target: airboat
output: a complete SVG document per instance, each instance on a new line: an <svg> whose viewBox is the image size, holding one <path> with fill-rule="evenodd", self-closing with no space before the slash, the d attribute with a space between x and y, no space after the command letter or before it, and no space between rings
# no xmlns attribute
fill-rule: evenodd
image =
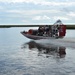
<svg viewBox="0 0 75 75"><path fill-rule="evenodd" d="M33 40L42 39L55 39L64 38L66 34L66 25L63 24L61 20L57 20L53 25L39 25L38 29L33 30L35 29L30 29L27 31L22 31L21 34L30 39L35 39Z"/></svg>

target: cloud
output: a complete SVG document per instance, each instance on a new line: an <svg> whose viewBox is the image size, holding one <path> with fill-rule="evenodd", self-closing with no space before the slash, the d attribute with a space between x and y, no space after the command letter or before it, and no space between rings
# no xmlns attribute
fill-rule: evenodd
<svg viewBox="0 0 75 75"><path fill-rule="evenodd" d="M70 18L69 17L61 16L54 16L53 19L56 20L58 19L63 20L70 20Z"/></svg>
<svg viewBox="0 0 75 75"><path fill-rule="evenodd" d="M75 2L57 2L51 1L53 2L45 2L41 3L41 5L45 5L52 6L50 5L55 6L71 6L75 5Z"/></svg>
<svg viewBox="0 0 75 75"><path fill-rule="evenodd" d="M46 0L0 0L0 2L9 2L7 3L14 2L12 3L21 2L32 3L36 3L34 4L39 3L44 1Z"/></svg>
<svg viewBox="0 0 75 75"><path fill-rule="evenodd" d="M66 15L73 17L75 17L75 12L70 12Z"/></svg>
<svg viewBox="0 0 75 75"><path fill-rule="evenodd" d="M54 9L50 10L8 10L5 12L10 13L14 14L12 13L23 15L36 15L46 13L44 14L50 13L48 14L55 13L60 13L62 11L58 10L52 10Z"/></svg>
<svg viewBox="0 0 75 75"><path fill-rule="evenodd" d="M0 10L4 9L2 8L4 7L0 6Z"/></svg>
<svg viewBox="0 0 75 75"><path fill-rule="evenodd" d="M62 1L58 0L0 0L0 23L2 23L2 22L6 24L7 22L10 23L15 23L13 24L17 23L15 24L20 23L20 24L29 23L37 23L38 20L38 23L49 23L49 22L53 23L54 21L55 20L60 19L65 21L66 22L75 22L73 21L75 19L74 16L75 18L75 9L74 11L75 5L75 1L73 0L60 0ZM71 19L73 18L73 20Z"/></svg>
<svg viewBox="0 0 75 75"><path fill-rule="evenodd" d="M49 20L51 19L47 16L46 15L42 16L36 16L33 18L31 19L34 20Z"/></svg>
<svg viewBox="0 0 75 75"><path fill-rule="evenodd" d="M54 1L50 0L52 1L42 0L0 0L0 2L6 2L11 3L9 2L18 3L24 2L27 3L31 3L43 5L52 6L75 6L75 1L66 1L62 2L64 1L61 1L57 0L59 1L53 0Z"/></svg>

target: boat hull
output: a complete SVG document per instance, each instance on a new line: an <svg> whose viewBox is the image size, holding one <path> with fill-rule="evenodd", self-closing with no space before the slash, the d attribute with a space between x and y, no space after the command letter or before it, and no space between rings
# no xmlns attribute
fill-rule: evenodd
<svg viewBox="0 0 75 75"><path fill-rule="evenodd" d="M23 32L21 32L21 34L30 39L38 40L39 39L56 39L56 37L52 37L46 36L39 36L35 35L27 34Z"/></svg>

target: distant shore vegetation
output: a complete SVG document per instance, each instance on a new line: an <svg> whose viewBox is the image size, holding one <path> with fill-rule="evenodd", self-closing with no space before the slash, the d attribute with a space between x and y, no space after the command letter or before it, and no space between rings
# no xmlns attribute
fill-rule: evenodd
<svg viewBox="0 0 75 75"><path fill-rule="evenodd" d="M17 27L39 27L41 25L0 25L0 28L4 28ZM67 29L75 29L75 25L66 25ZM43 25L42 24L42 26L43 26Z"/></svg>

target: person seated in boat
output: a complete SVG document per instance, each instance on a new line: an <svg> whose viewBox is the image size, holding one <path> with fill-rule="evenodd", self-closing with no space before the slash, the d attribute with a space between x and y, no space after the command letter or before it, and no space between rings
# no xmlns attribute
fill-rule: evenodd
<svg viewBox="0 0 75 75"><path fill-rule="evenodd" d="M58 28L56 24L55 29L55 35L57 38L58 34Z"/></svg>
<svg viewBox="0 0 75 75"><path fill-rule="evenodd" d="M55 33L55 26L51 26L51 37L53 37Z"/></svg>
<svg viewBox="0 0 75 75"><path fill-rule="evenodd" d="M51 36L54 37L58 37L58 33L59 29L58 30L58 25L53 25L51 28Z"/></svg>
<svg viewBox="0 0 75 75"><path fill-rule="evenodd" d="M25 30L22 32L25 33Z"/></svg>
<svg viewBox="0 0 75 75"><path fill-rule="evenodd" d="M32 36L33 35L37 35L38 31L39 30L33 30Z"/></svg>
<svg viewBox="0 0 75 75"><path fill-rule="evenodd" d="M60 25L57 24L56 26L59 31Z"/></svg>
<svg viewBox="0 0 75 75"><path fill-rule="evenodd" d="M38 30L38 34L39 36L43 36L44 32L44 26L39 26Z"/></svg>
<svg viewBox="0 0 75 75"><path fill-rule="evenodd" d="M59 31L60 25L57 24L55 28L55 34L57 38L59 35Z"/></svg>
<svg viewBox="0 0 75 75"><path fill-rule="evenodd" d="M47 24L44 29L45 29L45 32L48 36L49 34L50 28Z"/></svg>

